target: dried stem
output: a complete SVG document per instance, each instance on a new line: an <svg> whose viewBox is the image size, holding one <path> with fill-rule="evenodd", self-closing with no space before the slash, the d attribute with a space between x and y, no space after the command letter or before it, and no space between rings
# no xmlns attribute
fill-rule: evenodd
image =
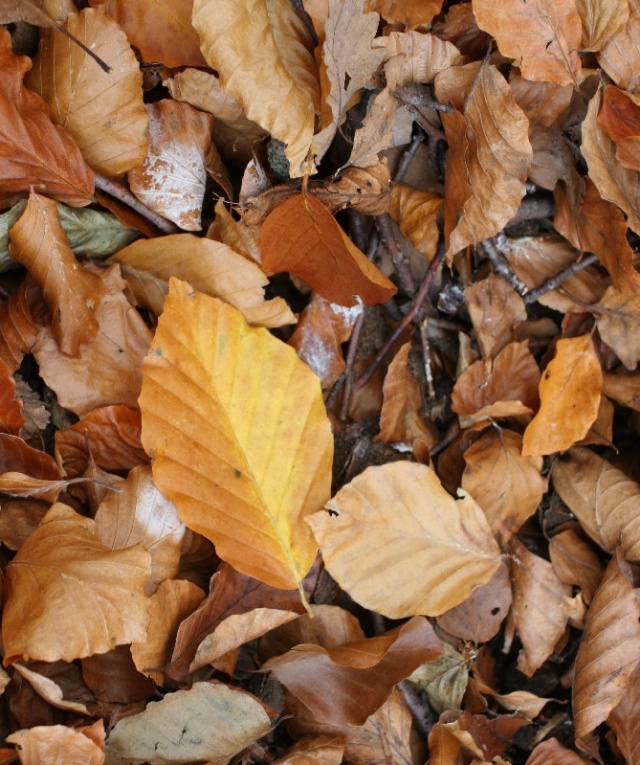
<svg viewBox="0 0 640 765"><path fill-rule="evenodd" d="M420 325L420 331L422 348L423 362L427 386L427 391L429 399L434 400L436 396L432 368L430 350L430 345L428 337L428 325L429 319L424 319Z"/></svg>
<svg viewBox="0 0 640 765"><path fill-rule="evenodd" d="M394 91L394 95L400 99L406 105L412 105L417 107L422 106L444 113L451 113L454 111L453 107L441 103L428 96L414 93L400 85L396 85Z"/></svg>
<svg viewBox="0 0 640 765"><path fill-rule="evenodd" d="M511 270L505 258L496 248L491 239L487 239L481 242L480 246L482 250L487 257L495 273L501 276L524 298L528 291L527 287Z"/></svg>
<svg viewBox="0 0 640 765"><path fill-rule="evenodd" d="M445 134L425 117L414 104L404 99L403 93L397 90L393 92L396 96L410 113L413 119L428 135L433 142L440 140L447 141Z"/></svg>
<svg viewBox="0 0 640 765"><path fill-rule="evenodd" d="M419 312L438 271L444 259L446 251L444 245L441 244L429 266L419 290L412 301L410 309L400 324L392 334L385 345L378 353L375 358L366 371L356 383L356 387L363 387L371 378L389 350L393 345L405 329L413 320Z"/></svg>
<svg viewBox="0 0 640 765"><path fill-rule="evenodd" d="M392 225L391 218L387 212L376 216L376 225L381 237L383 243L388 253L401 284L406 293L410 296L415 295L416 287L410 268L406 262L395 238Z"/></svg>
<svg viewBox="0 0 640 765"><path fill-rule="evenodd" d="M543 295L560 287L562 283L574 275L589 267L599 262L596 255L591 254L586 256L581 260L575 262L567 267L557 274L544 281L540 286L528 292L523 296L525 304L528 305L539 300Z"/></svg>

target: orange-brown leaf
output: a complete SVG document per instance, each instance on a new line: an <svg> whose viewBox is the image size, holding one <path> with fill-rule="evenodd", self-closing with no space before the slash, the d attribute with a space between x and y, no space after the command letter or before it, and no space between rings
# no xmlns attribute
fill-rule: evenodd
<svg viewBox="0 0 640 765"><path fill-rule="evenodd" d="M103 765L105 756L104 750L89 737L78 730L62 725L43 726L13 732L6 740L19 748L20 754L20 762L24 765Z"/></svg>
<svg viewBox="0 0 640 765"><path fill-rule="evenodd" d="M629 10L628 3L615 0L576 0L576 8L582 22L582 40L580 46L580 50L598 51L613 37L622 29L629 19Z"/></svg>
<svg viewBox="0 0 640 765"><path fill-rule="evenodd" d="M549 549L550 558L555 571L564 583L580 587L584 601L589 605L592 601L594 594L600 584L604 570L597 553L584 537L572 529L568 529L553 536L550 542Z"/></svg>
<svg viewBox="0 0 640 765"><path fill-rule="evenodd" d="M416 249L420 252L430 261L435 255L439 234L436 218L443 201L441 196L400 184L393 184L391 198L390 215L398 223L401 233L409 239Z"/></svg>
<svg viewBox="0 0 640 765"><path fill-rule="evenodd" d="M598 53L598 61L604 70L620 88L635 92L640 81L640 48L637 43L640 32L640 2L636 0L628 0L629 16L628 20L615 36L610 39Z"/></svg>
<svg viewBox="0 0 640 765"><path fill-rule="evenodd" d="M16 398L16 385L10 370L0 357L0 430L9 433L13 435L17 435L21 427L26 421L22 413L22 402Z"/></svg>
<svg viewBox="0 0 640 765"><path fill-rule="evenodd" d="M407 343L401 347L389 366L383 386L383 394L384 398L380 416L380 433L376 437L376 441L395 442L406 441L409 429L407 419L412 412L416 412L422 407L422 398L419 385L408 364L411 347L411 343Z"/></svg>
<svg viewBox="0 0 640 765"><path fill-rule="evenodd" d="M0 305L0 357L12 373L20 366L24 354L30 351L36 339L45 320L46 312L46 304L40 288L32 277L27 275L10 298Z"/></svg>
<svg viewBox="0 0 640 765"><path fill-rule="evenodd" d="M260 230L259 241L264 268L275 273L286 271L305 280L313 289L332 302L347 306L356 305L355 295L366 304L380 303L390 299L397 291L393 284L383 275L349 239L326 207L312 196L299 194L284 202L269 215Z"/></svg>

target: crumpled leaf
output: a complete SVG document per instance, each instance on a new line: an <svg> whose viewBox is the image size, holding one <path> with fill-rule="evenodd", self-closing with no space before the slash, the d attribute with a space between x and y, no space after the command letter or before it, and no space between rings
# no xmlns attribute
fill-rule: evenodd
<svg viewBox="0 0 640 765"><path fill-rule="evenodd" d="M9 252L12 258L26 267L41 287L48 309L49 326L61 351L69 356L78 356L81 344L91 341L98 331L98 323L95 316L95 311L104 294L102 282L96 274L82 268L70 249L58 217L55 202L31 191L23 214L9 232L10 241Z"/></svg>
<svg viewBox="0 0 640 765"><path fill-rule="evenodd" d="M579 337L560 339L557 344L555 357L547 366L542 376L539 389L541 404L538 412L524 432L522 456L537 456L565 450L584 437L597 417L602 388L602 372L590 335L584 335Z"/></svg>
<svg viewBox="0 0 640 765"><path fill-rule="evenodd" d="M143 712L120 720L111 731L107 744L107 761L113 765L173 765L203 760L212 761L212 765L220 765L264 735L271 729L271 721L266 707L250 693L218 683L197 682L188 690L181 690L168 694L160 702L151 702Z"/></svg>
<svg viewBox="0 0 640 765"><path fill-rule="evenodd" d="M31 68L31 60L24 56L15 56L12 52L10 35L4 28L0 32L0 112L3 116L4 129L0 134L0 194L12 194L29 190L31 186L38 191L75 206L83 206L91 203L94 186L94 177L90 168L86 165L72 136L63 128L55 126L50 119L48 106L40 97L22 86L23 75Z"/></svg>
<svg viewBox="0 0 640 765"><path fill-rule="evenodd" d="M35 726L27 730L16 731L6 738L7 742L15 744L20 749L20 762L24 765L102 765L105 760L104 747L101 747L81 731L62 725L53 725L49 726Z"/></svg>
<svg viewBox="0 0 640 765"><path fill-rule="evenodd" d="M142 97L142 74L134 52L121 28L100 9L85 9L81 12L70 14L64 27L94 53L106 61L111 68L110 72L103 72L88 54L66 36L53 29L41 32L41 43L32 70L26 77L26 84L45 99L49 106L53 122L67 129L74 138L87 164L97 171L111 177L119 176L140 163L145 157L148 144L148 120Z"/></svg>
<svg viewBox="0 0 640 765"><path fill-rule="evenodd" d="M443 642L444 654L437 658L418 667L407 679L426 693L430 704L435 710L439 714L448 709L459 709L468 683L469 673L464 657L448 644Z"/></svg>
<svg viewBox="0 0 640 765"><path fill-rule="evenodd" d="M69 661L109 650L114 646L145 638L147 623L147 598L144 593L144 584L150 572L150 555L142 546L113 552L96 540L94 521L79 515L65 505L58 503L51 508L36 531L28 538L7 567L2 632L6 664L21 658L48 661Z"/></svg>
<svg viewBox="0 0 640 765"><path fill-rule="evenodd" d="M574 0L529 0L525 4L519 0L473 0L473 11L479 27L495 37L499 50L504 56L514 59L524 77L530 80L550 81L562 85L578 85L581 71L581 64L578 52L582 35L582 25Z"/></svg>
<svg viewBox="0 0 640 765"><path fill-rule="evenodd" d="M366 304L384 302L394 295L397 289L366 257L349 239L324 205L310 195L298 194L277 207L267 218L260 230L259 241L263 264L267 270L277 273L286 271L301 278L329 301L350 307L356 305L356 295Z"/></svg>
<svg viewBox="0 0 640 765"><path fill-rule="evenodd" d="M607 718L612 709L619 703L629 685L632 673L640 661L640 605L634 592L635 573L633 567L625 561L622 553L619 549L611 560L587 614L586 625L576 660L573 690L573 704L576 739L579 743Z"/></svg>
<svg viewBox="0 0 640 765"><path fill-rule="evenodd" d="M439 38L432 34L426 34L418 31L406 32L392 31L388 34L373 40L373 48L380 48L385 51L385 61L384 66L387 83L392 87L409 83L431 83L439 72L452 66L463 64L466 59L454 45Z"/></svg>
<svg viewBox="0 0 640 765"><path fill-rule="evenodd" d="M602 312L598 314L596 323L602 340L614 350L626 368L634 371L640 359L640 294L622 294L613 287L609 287L598 305Z"/></svg>
<svg viewBox="0 0 640 765"><path fill-rule="evenodd" d="M308 519L320 546L327 569L340 585L359 604L395 619L419 614L438 615L464 601L475 588L487 582L500 565L500 550L491 533L484 515L470 495L456 501L445 491L435 473L423 465L398 462L369 468L337 493L326 506L328 510L316 513Z"/></svg>
<svg viewBox="0 0 640 765"><path fill-rule="evenodd" d="M319 111L319 89L315 61L311 52L312 44L309 33L288 0L251 0L242 4L232 0L194 0L192 22L201 39L201 48L209 66L218 72L223 90L240 102L248 118L256 122L286 145L285 153L290 164L290 177L298 177L306 172L305 163L312 141L315 113Z"/></svg>
<svg viewBox="0 0 640 765"><path fill-rule="evenodd" d="M404 624L376 637L327 647L310 643L298 645L283 655L272 658L263 664L262 669L270 671L283 685L307 707L316 720L333 725L363 725L370 715L382 706L397 683L409 676L416 667L441 655L443 649L441 642L426 619L415 617Z"/></svg>
<svg viewBox="0 0 640 765"><path fill-rule="evenodd" d="M329 496L332 439L318 380L290 348L263 329L250 329L238 311L216 299L193 293L186 283L173 279L149 356L145 359L141 400L144 446L153 457L154 482L164 494L175 502L185 525L212 540L220 556L242 572L283 589L297 588L313 562L317 548L303 517L320 507ZM175 386L176 374L182 380L179 390Z"/></svg>

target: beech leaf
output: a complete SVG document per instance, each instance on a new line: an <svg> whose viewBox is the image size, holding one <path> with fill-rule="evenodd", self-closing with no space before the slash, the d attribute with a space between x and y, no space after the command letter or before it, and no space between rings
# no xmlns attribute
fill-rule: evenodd
<svg viewBox="0 0 640 765"><path fill-rule="evenodd" d="M296 589L312 564L317 548L303 518L328 500L333 443L318 380L291 348L270 335L265 329L250 329L239 312L217 299L193 292L186 283L173 279L150 353L144 361L142 397L143 444L152 456L154 481L163 493L176 503L183 523L213 541L220 556L241 571L279 588ZM182 381L178 389L175 384L176 375Z"/></svg>
<svg viewBox="0 0 640 765"><path fill-rule="evenodd" d="M640 359L640 294L623 294L610 286L597 306L602 312L597 318L597 326L602 340L614 350L627 369L634 370Z"/></svg>
<svg viewBox="0 0 640 765"><path fill-rule="evenodd" d="M582 40L580 46L580 50L598 51L623 28L629 18L629 8L626 0L576 0L576 7L582 22Z"/></svg>
<svg viewBox="0 0 640 765"><path fill-rule="evenodd" d="M476 587L488 582L500 565L500 550L491 533L485 516L470 495L456 501L443 488L434 472L423 465L400 462L369 468L337 493L324 511L312 515L308 519L320 546L327 569L340 585L360 604L394 619L420 614L438 615L464 601Z"/></svg>
<svg viewBox="0 0 640 765"><path fill-rule="evenodd" d="M19 730L7 737L7 741L19 747L20 755L20 762L24 765L104 765L104 744L101 748L91 737L86 735L81 731L62 725L43 726L33 726L27 730Z"/></svg>

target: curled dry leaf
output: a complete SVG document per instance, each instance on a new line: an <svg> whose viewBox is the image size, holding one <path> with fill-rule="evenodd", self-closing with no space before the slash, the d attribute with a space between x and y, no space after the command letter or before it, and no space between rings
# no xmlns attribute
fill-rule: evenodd
<svg viewBox="0 0 640 765"><path fill-rule="evenodd" d="M131 190L145 205L185 230L198 232L201 228L200 214L204 197L207 175L205 161L211 145L211 132L213 121L211 115L199 111L187 104L165 99L146 106L149 120L149 139L148 152L143 161L128 172L128 179Z"/></svg>
<svg viewBox="0 0 640 765"><path fill-rule="evenodd" d="M352 208L366 215L378 215L389 211L391 188L389 169L387 163L384 159L370 167L347 167L338 176L336 180L328 185L326 194L321 194L322 189L312 189L312 193L318 195L334 214L340 209Z"/></svg>
<svg viewBox="0 0 640 765"><path fill-rule="evenodd" d="M622 2L615 0L576 0L576 7L582 23L582 40L579 49L587 51L598 51L612 38L618 34L627 22L629 18L629 8L626 0Z"/></svg>
<svg viewBox="0 0 640 765"><path fill-rule="evenodd" d="M87 164L97 171L111 177L119 176L142 162L147 152L149 123L142 98L142 75L138 61L122 29L100 9L86 9L79 13L70 14L64 27L94 53L107 62L111 69L110 73L102 71L91 57L69 38L53 29L42 31L40 47L31 72L25 77L29 87L43 97L50 107L52 121L69 131L75 140Z"/></svg>
<svg viewBox="0 0 640 765"><path fill-rule="evenodd" d="M147 598L144 593L144 585L150 571L150 555L142 546L112 552L99 542L95 535L95 523L62 504L56 504L50 509L38 528L25 542L7 568L2 634L7 664L21 658L48 661L69 661L109 650L116 645L144 639L147 625Z"/></svg>
<svg viewBox="0 0 640 765"><path fill-rule="evenodd" d="M305 25L287 0L252 0L248 3L238 3L234 0L194 0L192 22L201 39L201 48L209 66L218 72L223 91L240 102L248 118L256 122L285 144L291 177L298 177L309 171L305 162L311 146L316 113L319 109L319 88L315 61L311 52L312 41Z"/></svg>
<svg viewBox="0 0 640 765"><path fill-rule="evenodd" d="M78 356L81 344L91 341L98 331L98 323L95 317L95 311L104 293L102 282L96 274L82 268L70 248L58 216L55 202L31 191L23 214L11 229L9 251L12 258L26 267L40 286L48 307L48 324L61 351L70 356Z"/></svg>
<svg viewBox="0 0 640 765"><path fill-rule="evenodd" d="M538 744L532 751L525 765L586 765L586 761L573 751L564 747L554 736Z"/></svg>
<svg viewBox="0 0 640 765"><path fill-rule="evenodd" d="M624 294L610 286L598 305L600 311L596 323L602 340L614 350L626 368L634 371L640 359L640 294Z"/></svg>
<svg viewBox="0 0 640 765"><path fill-rule="evenodd" d="M51 663L37 662L29 662L30 667L16 662L13 666L14 671L26 679L41 697L57 708L71 711L88 716L92 715L86 705L95 702L84 682L79 667L74 665L69 673L70 665L64 662ZM70 687L70 678L73 678L77 671L77 683ZM41 671L36 671L34 667Z"/></svg>
<svg viewBox="0 0 640 765"><path fill-rule="evenodd" d="M408 83L432 83L438 73L452 66L463 64L466 59L454 45L440 39L434 35L415 31L409 32L392 31L387 35L376 38L373 42L373 47L383 49L385 56L385 74L387 83L391 88Z"/></svg>
<svg viewBox="0 0 640 765"><path fill-rule="evenodd" d="M522 455L527 456L545 455L565 450L584 437L597 417L602 388L602 372L590 335L558 340L555 358L547 366L541 380L539 389L541 404L538 412L524 433Z"/></svg>
<svg viewBox="0 0 640 765"><path fill-rule="evenodd" d="M459 204L445 205L445 229L448 259L468 245L476 243L499 232L515 214L525 193L525 183L532 160L532 151L528 136L528 120L516 102L508 83L494 66L485 63L478 72L465 103L464 111L465 133L460 136L460 115L442 114L442 121L450 143L460 140L460 150L448 158L445 176L445 189L447 193L459 175L468 175L468 185L463 197L459 192ZM452 182L448 179L450 164L463 162L463 166L452 171Z"/></svg>
<svg viewBox="0 0 640 765"><path fill-rule="evenodd" d="M50 119L48 106L43 99L22 85L23 77L32 65L26 56L15 56L12 51L10 34L3 28L0 32L0 112L3 117L4 128L0 135L0 195L28 191L31 187L47 195L75 206L83 206L91 203L94 186L94 175L85 163L73 138L65 129L54 125Z"/></svg>
<svg viewBox="0 0 640 765"><path fill-rule="evenodd" d="M495 37L500 53L515 60L525 78L532 80L550 81L560 85L578 85L581 72L581 62L578 53L582 35L581 20L573 0L530 0L526 4L516 0L473 0L473 11L479 27Z"/></svg>
<svg viewBox="0 0 640 765"><path fill-rule="evenodd" d="M640 82L640 48L637 43L640 30L640 0L628 0L628 3L619 3L628 5L629 17L626 23L613 38L606 43L598 53L598 61L604 70L620 88L635 92Z"/></svg>
<svg viewBox="0 0 640 765"><path fill-rule="evenodd" d="M8 434L0 433L0 473L15 472L23 473L35 479L54 480L60 478L60 472L56 463L48 454L30 447L22 438Z"/></svg>
<svg viewBox="0 0 640 765"><path fill-rule="evenodd" d="M9 433L13 435L17 435L22 425L26 422L25 418L22 414L22 401L16 398L16 384L11 372L5 363L0 358L0 430Z"/></svg>
<svg viewBox="0 0 640 765"><path fill-rule="evenodd" d="M638 102L638 96L619 89L613 86L608 85L603 88L601 109L598 115L598 123L616 144L616 156L623 165L629 169L640 170L640 153L637 140L640 135L640 106Z"/></svg>
<svg viewBox="0 0 640 765"><path fill-rule="evenodd" d="M399 226L401 232L413 245L420 252L430 261L435 255L439 234L436 218L443 201L440 196L403 185L394 183L392 187L391 202L389 213Z"/></svg>
<svg viewBox="0 0 640 765"><path fill-rule="evenodd" d="M49 726L35 726L27 730L21 730L13 733L5 739L19 748L20 754L20 762L24 765L103 765L105 756L104 747L101 747L81 731L62 725L53 725Z"/></svg>
<svg viewBox="0 0 640 765"><path fill-rule="evenodd" d="M297 194L276 208L267 218L260 230L259 241L263 264L267 270L277 273L285 271L301 278L324 297L332 302L347 306L355 306L358 297L366 304L385 302L395 294L397 289L366 257L349 239L327 208L311 195Z"/></svg>
<svg viewBox="0 0 640 765"><path fill-rule="evenodd" d="M637 665L624 695L620 701L613 709L608 717L607 722L614 732L617 744L623 756L630 765L637 765L640 752L640 686L639 681L640 673Z"/></svg>
<svg viewBox="0 0 640 765"><path fill-rule="evenodd" d="M168 694L161 701L150 703L144 712L126 718L117 723L110 733L107 745L107 756L114 765L133 765L144 762L154 765L165 765L169 762L177 764L203 760L212 761L212 765L220 765L264 735L271 729L271 721L266 707L250 693L218 683L197 682L188 690L181 690Z"/></svg>
<svg viewBox="0 0 640 765"><path fill-rule="evenodd" d="M605 459L586 448L573 448L567 456L555 462L553 472L553 485L562 499L576 516L585 532L604 550L612 554L620 544L627 560L640 561L640 515L638 511L640 491L640 485Z"/></svg>
<svg viewBox="0 0 640 765"><path fill-rule="evenodd" d="M470 495L456 501L445 491L435 473L425 466L406 462L398 462L368 469L341 490L327 505L327 510L311 515L308 520L320 545L327 569L336 580L359 604L393 618L402 618L416 614L438 615L464 601L476 587L488 582L500 564L500 550L491 533L484 515Z"/></svg>
<svg viewBox="0 0 640 765"><path fill-rule="evenodd" d="M568 617L568 607L565 600L571 596L572 590L559 579L550 563L529 551L517 538L513 538L510 543L511 573L513 592L512 619L523 644L523 648L518 658L518 669L530 678L552 653L556 644L566 630Z"/></svg>
<svg viewBox="0 0 640 765"><path fill-rule="evenodd" d="M618 550L611 560L587 613L586 625L576 660L573 689L573 704L576 740L580 744L610 713L622 699L630 683L632 673L640 661L640 608L634 588L637 574L633 566L625 561L622 551Z"/></svg>
<svg viewBox="0 0 640 765"><path fill-rule="evenodd" d="M376 637L329 647L309 643L296 646L284 655L269 659L261 668L271 672L311 713L316 720L333 725L361 725L386 701L395 685L410 675L417 666L442 654L442 644L427 619L415 617L403 625Z"/></svg>
<svg viewBox="0 0 640 765"><path fill-rule="evenodd" d="M333 442L317 379L291 348L261 329L250 329L239 312L217 299L193 292L186 283L173 279L149 356L145 360L141 403L144 446L153 457L154 482L166 496L175 501L184 524L215 542L218 554L241 571L283 589L298 588L318 551L304 517L321 506L329 496ZM175 385L176 374L182 380L179 390Z"/></svg>
<svg viewBox="0 0 640 765"><path fill-rule="evenodd" d="M431 706L439 714L448 709L459 709L469 680L469 673L464 656L451 647L446 641L443 645L444 651L443 655L418 667L409 677L408 681L415 685L427 694Z"/></svg>
<svg viewBox="0 0 640 765"><path fill-rule="evenodd" d="M250 262L261 263L261 257L257 242L257 237L251 229L241 221L236 221L228 210L224 200L219 198L215 206L215 218L208 228L206 238L225 244L243 256Z"/></svg>
<svg viewBox="0 0 640 765"><path fill-rule="evenodd" d="M376 436L375 441L394 442L408 441L408 424L407 419L410 413L419 411L422 406L422 398L419 384L412 372L408 363L411 346L410 342L402 346L389 365L383 386L383 394L384 398L380 415L380 433Z"/></svg>
<svg viewBox="0 0 640 765"><path fill-rule="evenodd" d="M555 571L561 580L566 584L578 586L581 590L584 601L588 604L592 601L595 592L600 584L604 570L598 555L591 545L578 533L571 528L553 536L550 542L549 549L550 558Z"/></svg>
<svg viewBox="0 0 640 765"><path fill-rule="evenodd" d="M501 545L506 544L528 518L534 514L547 489L547 480L541 475L543 464L542 457L527 457L521 455L522 435L509 430L493 427L479 438L464 454L466 466L462 479L462 488L473 496L486 515L492 531Z"/></svg>
<svg viewBox="0 0 640 765"><path fill-rule="evenodd" d="M10 298L0 305L0 356L11 372L17 370L21 363L24 354L30 351L44 323L47 309L41 290L33 278L27 275Z"/></svg>

